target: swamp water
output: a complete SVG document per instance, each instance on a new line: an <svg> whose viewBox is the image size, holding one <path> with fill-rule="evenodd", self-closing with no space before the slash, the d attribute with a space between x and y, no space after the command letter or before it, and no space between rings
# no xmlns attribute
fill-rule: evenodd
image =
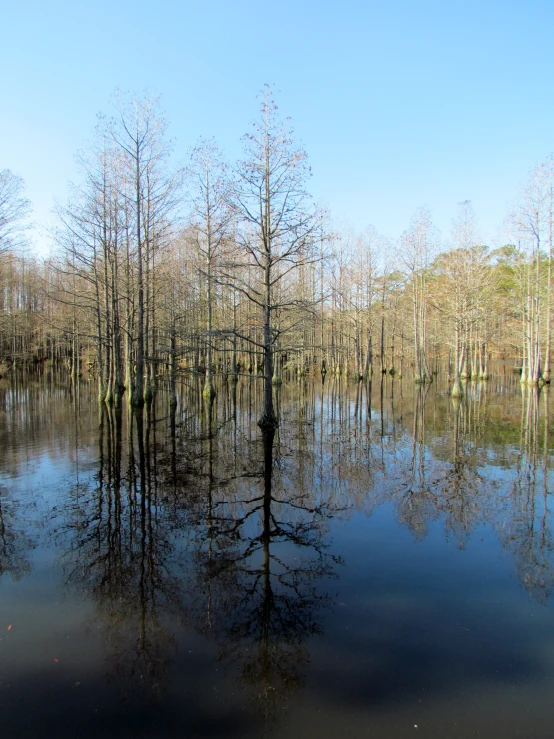
<svg viewBox="0 0 554 739"><path fill-rule="evenodd" d="M162 391L142 415L97 408L95 385L82 382L74 392L64 379L13 379L0 385L0 712L4 736L43 738L295 737L464 738L552 737L554 733L554 661L553 442L549 435L549 391L521 390L516 377L506 373L485 384L469 385L463 402L453 403L441 378L429 388L417 388L409 381L380 377L368 386L336 380L284 384L277 393L281 424L274 438L262 437L257 426L261 385L257 380L221 383L211 410L201 402L201 384L182 384L177 411L172 413Z"/></svg>

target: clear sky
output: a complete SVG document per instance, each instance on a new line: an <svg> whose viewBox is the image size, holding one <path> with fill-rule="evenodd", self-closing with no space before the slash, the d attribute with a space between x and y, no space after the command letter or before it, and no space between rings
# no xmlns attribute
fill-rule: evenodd
<svg viewBox="0 0 554 739"><path fill-rule="evenodd" d="M214 136L231 161L240 154L240 138L258 112L256 95L266 81L275 84L280 112L291 117L297 136L307 151L314 174L308 186L315 198L329 207L335 220L348 222L360 230L370 224L392 238L402 233L418 205L428 205L439 228L447 235L457 202L470 198L489 243L529 170L554 149L554 55L552 43L554 4L551 0L377 1L280 0L274 3L245 0L180 1L108 0L73 2L59 0L4 3L0 15L1 110L0 119L0 169L9 168L24 177L38 224L47 223L55 199L64 200L68 181L76 177L74 154L86 145L100 111L109 112L114 89L160 93L175 144L175 158L182 161L200 136Z"/></svg>

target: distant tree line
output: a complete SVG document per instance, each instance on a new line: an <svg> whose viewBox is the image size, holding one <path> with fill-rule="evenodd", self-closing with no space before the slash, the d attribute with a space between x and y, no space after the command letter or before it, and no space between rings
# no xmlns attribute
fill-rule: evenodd
<svg viewBox="0 0 554 739"><path fill-rule="evenodd" d="M362 233L334 228L327 213L313 205L306 188L310 172L305 152L295 143L289 123L280 119L269 86L262 90L260 116L244 139L244 157L235 166L228 165L213 139L198 142L184 171L173 168L164 118L155 99L117 97L115 117L100 119L92 145L78 156L81 176L58 211L52 256L44 262L28 258L23 247L29 207L21 180L6 169L0 173L0 354L3 372L22 366L67 366L73 377L88 373L97 378L99 402L121 404L124 394L135 408L150 400L162 382L166 384L175 403L178 374L203 373L205 398L214 398L214 374L260 373L266 386L260 426L274 427L273 388L287 371L300 375L316 371L364 379L373 373L410 374L418 384L430 383L439 363L448 362L453 396L464 393L463 380L486 380L491 356L516 359L523 384L538 385L551 381L552 248L554 215L554 158L537 165L507 221L507 246L493 250L482 244L470 202L460 203L448 240L440 236L427 209L419 209L396 245L370 227Z"/></svg>

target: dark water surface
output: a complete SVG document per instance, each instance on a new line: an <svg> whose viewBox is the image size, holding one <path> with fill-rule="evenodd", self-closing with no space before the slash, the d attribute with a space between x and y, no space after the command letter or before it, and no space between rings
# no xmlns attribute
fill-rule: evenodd
<svg viewBox="0 0 554 739"><path fill-rule="evenodd" d="M97 408L94 385L84 382L74 392L65 379L16 379L0 384L0 713L5 737L272 737L489 738L554 736L554 660L553 443L548 431L549 393L522 390L510 373L468 388L465 401L453 404L441 378L430 388L418 389L408 380L375 380L369 387L333 380L284 384L277 395L282 423L274 439L262 437L256 424L261 390L258 380L221 383L212 409L199 402L200 384L184 384L174 414L160 391L153 407L139 415Z"/></svg>

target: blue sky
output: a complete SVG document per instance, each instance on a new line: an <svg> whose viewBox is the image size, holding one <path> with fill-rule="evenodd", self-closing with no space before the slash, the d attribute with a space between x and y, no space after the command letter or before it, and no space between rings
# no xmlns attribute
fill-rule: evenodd
<svg viewBox="0 0 554 739"><path fill-rule="evenodd" d="M307 151L314 174L308 186L314 197L329 207L336 222L348 221L359 230L370 224L392 238L403 232L416 208L425 203L446 236L458 201L471 199L489 244L530 168L554 150L554 59L551 36L554 25L554 3L535 1L433 2L282 1L268 4L246 0L201 2L151 2L120 0L75 3L34 1L23 4L3 3L0 39L2 110L0 117L0 169L9 168L24 177L38 224L47 224L54 199L64 199L68 181L77 177L73 156L90 138L99 111L109 112L114 89L160 92L175 145L175 161L182 161L200 136L214 136L231 161L240 155L240 138L258 112L257 93L266 82L275 84L280 112L291 117L297 136ZM44 248L45 240L37 234L35 243Z"/></svg>

